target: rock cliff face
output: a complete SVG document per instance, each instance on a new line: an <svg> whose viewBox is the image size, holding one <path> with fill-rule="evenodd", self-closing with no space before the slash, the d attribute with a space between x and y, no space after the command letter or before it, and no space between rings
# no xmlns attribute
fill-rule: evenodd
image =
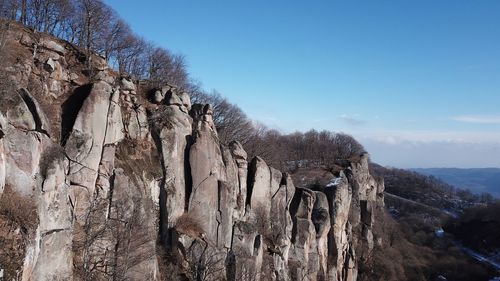
<svg viewBox="0 0 500 281"><path fill-rule="evenodd" d="M7 33L6 47L11 51L4 62L0 112L0 197L4 187L36 201L39 223L26 250L22 275L22 280L173 280L178 279L225 280L356 280L358 264L369 258L373 245L374 209L383 205L383 182L376 181L368 172L368 156L363 156L359 163L352 163L326 186L313 189L294 186L290 176L269 166L259 156L250 160L240 143L234 142L227 145L220 143L212 118L213 111L210 105L191 104L189 95L168 84L153 90L110 69L103 58L85 53L59 40L15 27Z"/></svg>

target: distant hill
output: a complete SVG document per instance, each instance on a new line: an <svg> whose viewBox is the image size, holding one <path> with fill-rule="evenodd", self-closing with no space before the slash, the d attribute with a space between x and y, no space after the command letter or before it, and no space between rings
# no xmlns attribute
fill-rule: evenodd
<svg viewBox="0 0 500 281"><path fill-rule="evenodd" d="M480 193L487 192L500 199L500 168L473 168L469 169L451 168L420 168L411 170L426 175L435 177L445 182L458 188L468 189L475 193Z"/></svg>

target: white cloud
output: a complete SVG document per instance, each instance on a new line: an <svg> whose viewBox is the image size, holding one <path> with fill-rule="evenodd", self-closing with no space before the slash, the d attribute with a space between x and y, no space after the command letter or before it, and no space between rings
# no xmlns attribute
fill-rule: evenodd
<svg viewBox="0 0 500 281"><path fill-rule="evenodd" d="M357 137L361 139L366 139L375 140L379 142L384 142L388 144L395 144L404 143L421 144L438 142L445 143L489 143L500 144L500 132L486 132L464 131L435 131L425 130L415 131L393 130L378 130L376 131L371 131L362 133L354 134Z"/></svg>
<svg viewBox="0 0 500 281"><path fill-rule="evenodd" d="M460 115L462 116L457 116L450 118L453 120L460 122L474 123L483 124L500 124L500 115Z"/></svg>
<svg viewBox="0 0 500 281"><path fill-rule="evenodd" d="M359 118L357 114L353 115L342 114L340 117L344 122L350 125L355 126L363 125L367 122L366 121Z"/></svg>
<svg viewBox="0 0 500 281"><path fill-rule="evenodd" d="M487 167L500 167L500 158L496 156L500 154L500 144L492 144L482 143L478 144L464 143L455 143L433 142L414 144L416 143L403 142L392 144L385 142L380 142L373 140L362 140L361 142L370 154L373 161L380 164L402 168L408 168L423 167L427 168L436 167L482 168Z"/></svg>
<svg viewBox="0 0 500 281"><path fill-rule="evenodd" d="M401 131L379 130L354 135L365 147L371 155L374 162L384 165L406 168L419 167L460 167L464 168L479 167L500 167L500 132L474 132L452 131Z"/></svg>

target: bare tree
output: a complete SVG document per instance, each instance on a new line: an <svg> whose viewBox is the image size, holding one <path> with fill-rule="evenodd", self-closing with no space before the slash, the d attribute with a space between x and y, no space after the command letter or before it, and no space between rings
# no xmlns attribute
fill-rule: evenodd
<svg viewBox="0 0 500 281"><path fill-rule="evenodd" d="M88 203L84 213L77 220L75 231L73 249L75 253L74 262L77 276L83 280L125 280L134 267L154 257L156 253L147 247L149 242L154 241L151 236L154 232L145 222L145 217L140 198L136 197L128 201L129 198L112 201L110 206L110 199L94 196Z"/></svg>
<svg viewBox="0 0 500 281"><path fill-rule="evenodd" d="M94 50L98 51L104 49L97 44L99 43L98 38L104 34L108 23L109 15L112 14L111 9L100 0L76 0L76 10L80 11L80 16L79 20L81 24L81 30L78 42L80 46L84 47L87 51Z"/></svg>
<svg viewBox="0 0 500 281"><path fill-rule="evenodd" d="M333 141L337 148L337 153L336 157L340 160L357 160L360 156L366 152L362 145L358 142L351 136L347 134L341 133L336 133L334 137Z"/></svg>
<svg viewBox="0 0 500 281"><path fill-rule="evenodd" d="M20 20L23 18L22 17L18 19L18 13L21 8L22 5L21 0L1 0L0 3L0 8L1 16L11 20Z"/></svg>
<svg viewBox="0 0 500 281"><path fill-rule="evenodd" d="M197 281L210 281L223 280L225 273L225 267L224 260L225 254L217 253L206 241L198 241L198 243L193 243L189 249L187 249L186 258L188 266L186 273L188 280Z"/></svg>
<svg viewBox="0 0 500 281"><path fill-rule="evenodd" d="M110 261L102 253L107 251L106 247L105 238L109 236L109 226L105 218L105 215L108 209L108 204L107 200L97 197L92 197L88 199L87 206L82 207L86 209L82 214L78 215L77 214L73 240L74 266L76 275L83 280L98 280L98 277L103 274L110 265Z"/></svg>
<svg viewBox="0 0 500 281"><path fill-rule="evenodd" d="M167 83L175 85L180 88L184 88L189 81L186 69L185 57L181 55L174 55L169 50L151 45L150 43L147 49L146 47L147 56L146 54L147 66L147 77L150 83L154 86L158 86Z"/></svg>
<svg viewBox="0 0 500 281"><path fill-rule="evenodd" d="M90 58L92 52L100 54L121 71L134 76L139 79L149 79L152 85L159 86L166 83L173 84L184 90L194 89L197 85L191 81L188 74L186 60L182 54L173 54L167 49L159 47L147 42L132 32L129 26L108 6L101 0L0 0L0 16L13 20L17 20L37 31L46 32L78 45L86 50L88 67L91 66Z"/></svg>
<svg viewBox="0 0 500 281"><path fill-rule="evenodd" d="M249 138L252 133L253 126L251 122L243 111L236 105L229 102L226 98L222 97L220 93L213 91L213 93L208 96L208 101L213 107L214 111L213 120L219 135L220 141L225 144L228 144L232 141L238 141L244 144Z"/></svg>

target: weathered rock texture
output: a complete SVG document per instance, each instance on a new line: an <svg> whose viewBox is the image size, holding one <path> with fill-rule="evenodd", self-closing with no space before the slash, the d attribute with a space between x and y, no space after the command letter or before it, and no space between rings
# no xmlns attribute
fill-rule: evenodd
<svg viewBox="0 0 500 281"><path fill-rule="evenodd" d="M373 245L374 209L383 204L383 184L369 175L367 155L339 173L328 185L312 189L294 186L290 176L268 166L262 158L249 159L241 144L234 142L227 146L220 143L212 118L213 111L210 105L191 104L187 94L169 85L156 89L150 89L109 69L102 58L92 55L92 66L89 70L81 61L86 54L62 41L14 28L7 33L7 46L14 52L8 66L3 66L4 80L11 86L2 90L2 106L0 110L0 195L5 185L24 196L34 198L37 203L39 223L27 250L22 275L24 280L172 280L180 278L210 280L356 280L358 263L369 258Z"/></svg>

